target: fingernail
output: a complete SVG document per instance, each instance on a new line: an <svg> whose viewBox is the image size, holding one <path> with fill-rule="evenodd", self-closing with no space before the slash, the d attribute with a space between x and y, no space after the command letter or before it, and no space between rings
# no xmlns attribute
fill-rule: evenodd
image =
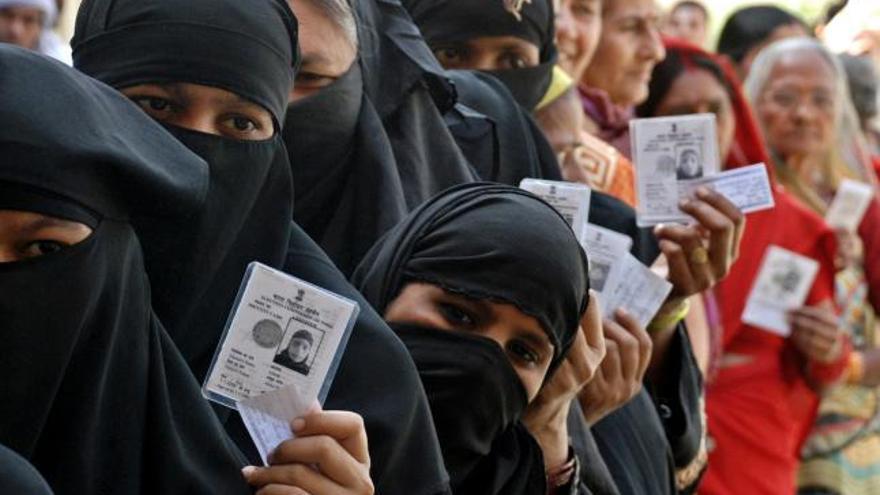
<svg viewBox="0 0 880 495"><path fill-rule="evenodd" d="M249 478L255 472L257 468L254 466L246 466L241 469L242 474L245 478Z"/></svg>
<svg viewBox="0 0 880 495"><path fill-rule="evenodd" d="M654 233L657 234L658 234L664 230L665 226L665 224L664 224L660 223L662 224L657 224L654 228Z"/></svg>
<svg viewBox="0 0 880 495"><path fill-rule="evenodd" d="M700 198L704 198L708 196L710 193L709 189L704 186L700 186L696 188L696 193Z"/></svg>
<svg viewBox="0 0 880 495"><path fill-rule="evenodd" d="M297 418L292 421L291 425L294 432L298 432L304 429L305 425L305 420L301 418Z"/></svg>
<svg viewBox="0 0 880 495"><path fill-rule="evenodd" d="M681 200L680 200L678 204L680 208L683 208L689 205L691 201L689 201L691 200L686 198Z"/></svg>
<svg viewBox="0 0 880 495"><path fill-rule="evenodd" d="M625 309L621 307L622 308L618 308L615 312L618 317L620 317L624 318L630 316L630 313Z"/></svg>

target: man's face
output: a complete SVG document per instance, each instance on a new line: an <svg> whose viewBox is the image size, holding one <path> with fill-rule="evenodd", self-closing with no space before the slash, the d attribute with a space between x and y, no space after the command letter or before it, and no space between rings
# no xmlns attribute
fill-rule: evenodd
<svg viewBox="0 0 880 495"><path fill-rule="evenodd" d="M0 8L0 42L13 44L27 49L36 50L43 28L43 13L39 8L19 6L21 7L10 7Z"/></svg>
<svg viewBox="0 0 880 495"><path fill-rule="evenodd" d="M301 363L306 361L309 355L311 344L308 340L301 338L295 338L297 337L291 339L287 349L287 353L292 360L297 363Z"/></svg>
<svg viewBox="0 0 880 495"><path fill-rule="evenodd" d="M605 0L603 6L601 35L598 47L589 66L581 80L586 85L606 91L615 104L626 106L639 104L648 97L648 85L654 66L665 57L665 51L658 28L660 16L658 9L653 0Z"/></svg>

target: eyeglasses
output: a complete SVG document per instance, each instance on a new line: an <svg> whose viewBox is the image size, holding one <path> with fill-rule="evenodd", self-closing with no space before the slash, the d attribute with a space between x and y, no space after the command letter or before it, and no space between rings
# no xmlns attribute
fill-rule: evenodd
<svg viewBox="0 0 880 495"><path fill-rule="evenodd" d="M766 98L774 104L787 111L795 110L805 103L809 103L812 107L824 113L831 114L835 111L835 102L834 98L830 92L823 90L815 90L810 92L779 89L767 93Z"/></svg>

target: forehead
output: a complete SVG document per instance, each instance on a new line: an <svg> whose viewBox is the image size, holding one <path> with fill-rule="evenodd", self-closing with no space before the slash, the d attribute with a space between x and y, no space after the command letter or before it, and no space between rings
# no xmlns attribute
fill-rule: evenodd
<svg viewBox="0 0 880 495"><path fill-rule="evenodd" d="M797 83L830 88L834 86L836 82L835 72L826 58L812 50L800 50L782 55L775 63L769 77L769 83Z"/></svg>
<svg viewBox="0 0 880 495"><path fill-rule="evenodd" d="M727 95L727 91L718 79L706 69L697 67L693 67L687 69L678 76L674 82L668 94L668 98L682 100L694 100L704 98L707 96L716 96Z"/></svg>
<svg viewBox="0 0 880 495"><path fill-rule="evenodd" d="M630 17L651 18L659 16L659 7L654 0L603 0L603 16L608 17Z"/></svg>
<svg viewBox="0 0 880 495"><path fill-rule="evenodd" d="M43 10L37 7L26 6L14 5L12 6L0 7L0 13L12 14L17 16L38 17L43 15Z"/></svg>

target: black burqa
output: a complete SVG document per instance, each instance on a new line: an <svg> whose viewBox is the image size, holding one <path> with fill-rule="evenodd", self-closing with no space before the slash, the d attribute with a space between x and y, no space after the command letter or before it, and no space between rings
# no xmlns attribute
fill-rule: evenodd
<svg viewBox="0 0 880 495"><path fill-rule="evenodd" d="M5 372L0 403L0 442L32 462L58 494L251 493L240 475L241 457L224 432L185 363L150 307L150 292L139 242L128 218L138 214L159 223L201 207L207 185L207 166L115 91L55 61L7 45L0 47L0 118L5 124L0 131L0 209L27 211L82 223L94 229L90 237L74 246L40 257L0 265L0 312L2 316L4 350L0 362Z"/></svg>
<svg viewBox="0 0 880 495"><path fill-rule="evenodd" d="M247 264L255 260L276 268L283 266L292 215L292 182L280 133L265 141L240 141L173 127L168 128L179 140L209 163L211 178L206 204L196 215L171 228L135 218L135 224L144 245L148 273L152 282L154 308L199 378L204 377ZM256 0L248 3L231 0L161 0L146 2L135 0L86 0L79 10L73 42L74 65L80 70L120 90L137 84L187 82L225 89L267 108L277 123L282 122L296 61L297 24L286 3L280 0Z"/></svg>
<svg viewBox="0 0 880 495"><path fill-rule="evenodd" d="M290 166L280 133L265 142L242 142L176 129L174 135L208 161L212 173L206 208L195 218L183 219L176 229L155 228L147 222L137 225L148 255L148 273L162 292L154 297L177 325L172 335L199 376L203 375L211 358L233 299L249 261L258 260L361 303L361 311L324 407L354 411L363 417L370 440L371 474L379 494L442 494L448 485L425 396L412 361L401 343L306 234L293 221ZM284 0L157 0L146 3L134 0L96 0L85 2L80 11L74 43L74 56L77 66L119 88L146 82L181 81L225 88L263 105L281 122L291 84L296 23ZM227 429L251 461L259 462L258 455L237 414L227 420ZM138 56L111 48L116 43L139 46ZM159 51L150 43L162 43ZM181 36L163 37L181 31Z"/></svg>
<svg viewBox="0 0 880 495"><path fill-rule="evenodd" d="M413 208L449 186L481 179L516 185L526 177L561 178L554 154L542 155L540 161L522 158L535 156L537 126L517 104L505 86L491 77L459 71L446 72L437 62L402 6L395 0L367 0L356 4L360 53L354 65L332 85L289 106L283 131L297 192L293 218L316 241L347 276L374 242Z"/></svg>
<svg viewBox="0 0 880 495"><path fill-rule="evenodd" d="M398 173L393 149L375 109L363 91L363 80L360 66L356 61L343 76L328 87L289 106L283 132L297 190L293 218L328 254L341 271L348 276L377 239L405 216L408 210L402 181Z"/></svg>
<svg viewBox="0 0 880 495"><path fill-rule="evenodd" d="M580 318L587 306L589 288L586 257L570 228L553 208L525 191L502 185L476 183L453 187L420 207L376 244L355 272L354 281L373 306L383 313L409 282L427 282L459 295L511 304L537 320L555 346L549 374L562 362L579 327ZM544 473L539 448L518 421L527 403L526 391L498 345L479 336L401 324L391 324L412 354L427 392L454 493L543 493Z"/></svg>

